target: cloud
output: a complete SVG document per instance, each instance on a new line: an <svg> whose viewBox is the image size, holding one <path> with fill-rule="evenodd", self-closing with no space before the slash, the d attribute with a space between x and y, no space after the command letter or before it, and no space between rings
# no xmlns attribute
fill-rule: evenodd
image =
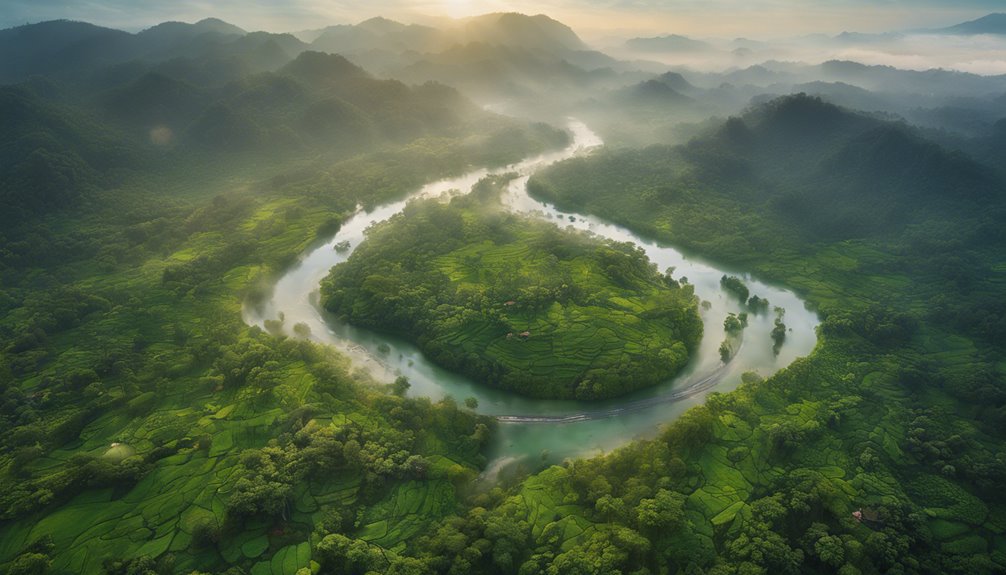
<svg viewBox="0 0 1006 575"><path fill-rule="evenodd" d="M931 35L912 35L886 45L872 46L868 48L856 47L839 51L832 56L838 59L852 60L866 64L880 64L893 66L904 69L925 70L936 68L942 68L987 75L1006 74L1006 38L991 36L976 36L970 37Z"/></svg>

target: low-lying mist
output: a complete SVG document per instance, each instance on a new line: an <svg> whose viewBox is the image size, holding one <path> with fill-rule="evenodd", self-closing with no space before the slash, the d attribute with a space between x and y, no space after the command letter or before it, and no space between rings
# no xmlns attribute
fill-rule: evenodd
<svg viewBox="0 0 1006 575"><path fill-rule="evenodd" d="M831 60L850 60L869 65L884 65L906 70L946 69L983 75L998 75L1006 73L1006 36L988 34L967 36L929 33L907 34L850 34L835 36L813 35L796 38L775 40L754 40L746 38L721 39L691 38L672 34L650 38L636 38L613 44L605 44L604 52L623 59L639 60L676 68L705 72L721 72L758 65L767 61L780 61L815 65Z"/></svg>

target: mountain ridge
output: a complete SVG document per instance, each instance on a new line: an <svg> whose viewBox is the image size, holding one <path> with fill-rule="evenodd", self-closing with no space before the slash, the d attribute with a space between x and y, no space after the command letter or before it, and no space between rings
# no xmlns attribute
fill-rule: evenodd
<svg viewBox="0 0 1006 575"><path fill-rule="evenodd" d="M935 30L935 32L945 34L968 35L980 35L985 34L1002 35L1006 35L1006 13L1000 12L991 13L979 18L944 28Z"/></svg>

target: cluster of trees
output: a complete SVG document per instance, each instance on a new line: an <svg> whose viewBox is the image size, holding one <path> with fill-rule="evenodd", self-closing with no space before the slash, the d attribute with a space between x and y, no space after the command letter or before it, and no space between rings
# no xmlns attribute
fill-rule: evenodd
<svg viewBox="0 0 1006 575"><path fill-rule="evenodd" d="M748 325L748 314L743 312L739 314L729 313L724 321L724 331L726 336L719 348L721 360L725 363L729 362L733 357L739 347L742 337L743 331Z"/></svg>
<svg viewBox="0 0 1006 575"><path fill-rule="evenodd" d="M787 328L783 320L786 311L780 307L776 307L775 312L776 316L774 320L774 325L771 333L771 337L773 341L773 351L777 356L785 341L787 332Z"/></svg>
<svg viewBox="0 0 1006 575"><path fill-rule="evenodd" d="M19 308L5 327L10 331L4 351L11 356L11 360L8 365L16 373L30 373L46 356L46 344L49 338L78 326L90 316L99 312L106 312L113 306L107 299L71 287L59 287L49 290L26 293Z"/></svg>
<svg viewBox="0 0 1006 575"><path fill-rule="evenodd" d="M888 346L893 347L907 343L918 328L918 320L913 314L875 303L863 309L848 312L838 311L829 314L823 324L823 329L830 333L852 335L857 335L864 338L878 346Z"/></svg>
<svg viewBox="0 0 1006 575"><path fill-rule="evenodd" d="M749 299L749 289L739 277L723 275L720 281L720 285L726 290L732 293L736 296L743 302L747 302Z"/></svg>
<svg viewBox="0 0 1006 575"><path fill-rule="evenodd" d="M748 314L744 312L737 314L730 312L724 320L724 330L727 334L734 335L738 335L748 326Z"/></svg>
<svg viewBox="0 0 1006 575"><path fill-rule="evenodd" d="M768 310L770 305L768 300L757 295L753 295L748 299L747 304L748 308L754 313L763 313Z"/></svg>
<svg viewBox="0 0 1006 575"><path fill-rule="evenodd" d="M240 461L242 473L227 501L228 512L238 519L259 516L287 519L293 500L294 486L308 480L324 482L340 476L361 478L361 503L374 502L385 492L389 482L396 480L428 478L429 461L420 454L425 438L432 434L444 438L460 458L478 461L490 435L490 420L459 409L452 400L433 405L427 400L409 400L393 397L375 398L378 412L386 414L387 423L366 428L352 421L330 426L307 425L282 437L267 447L243 451ZM448 479L457 482L472 478L470 469L459 466ZM357 513L355 509L337 509L338 514L351 525Z"/></svg>
<svg viewBox="0 0 1006 575"><path fill-rule="evenodd" d="M43 575L48 572L52 563L51 557L57 549L51 536L43 536L24 548L18 556L8 565L7 572L11 575Z"/></svg>

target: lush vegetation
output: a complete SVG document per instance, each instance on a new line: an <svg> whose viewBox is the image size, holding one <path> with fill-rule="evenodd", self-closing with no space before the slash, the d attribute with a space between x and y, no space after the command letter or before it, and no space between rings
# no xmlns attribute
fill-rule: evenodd
<svg viewBox="0 0 1006 575"><path fill-rule="evenodd" d="M0 88L3 171L0 200L0 469L0 570L11 573L188 573L194 570L290 574L320 558L312 543L350 535L393 548L457 506L459 491L477 475L494 423L446 400L438 404L395 396L392 389L350 370L346 360L308 343L273 337L241 322L240 305L322 234L330 234L357 207L399 198L426 182L463 171L471 164L507 164L530 153L565 145L566 134L543 125L527 125L482 112L449 89L375 80L337 56L307 54L259 76L224 67L241 80L222 86L203 82L192 100L158 90L145 63L79 83L28 83ZM211 60L200 55L173 63L172 83ZM179 112L134 101L140 94L190 106ZM338 144L341 132L355 125L353 146ZM296 127L308 113L313 133Z"/></svg>
<svg viewBox="0 0 1006 575"><path fill-rule="evenodd" d="M566 465L538 476L540 496L563 504L541 528L522 560L554 573L641 569L719 573L994 573L1006 567L1002 484L1006 479L1003 437L1006 403L1001 306L993 298L1004 286L1003 235L993 231L1004 210L1003 184L979 165L923 142L903 128L847 112L802 95L760 107L684 147L603 153L554 167L532 181L534 191L547 199L623 221L641 231L684 244L726 261L742 262L758 274L797 287L824 316L819 349L767 381L751 373L737 392L709 397L704 407L693 409L653 441L635 443L607 457ZM786 184L830 172L829 200L817 204L821 189ZM583 532L572 538L549 539L541 533L574 520ZM645 519L654 501L666 501L666 520L656 530ZM922 186L911 179L923 160L943 167ZM885 146L850 160L848 149L878 137ZM517 516L531 524L542 515L529 503ZM873 180L875 185L845 189L844 168L855 181ZM785 325L779 313L773 338L784 339ZM854 225L822 224L829 216ZM805 154L802 169L789 154ZM893 174L911 174L894 186Z"/></svg>
<svg viewBox="0 0 1006 575"><path fill-rule="evenodd" d="M321 235L331 235L348 212L404 195L424 182L484 163L499 165L565 143L561 132L485 114L449 89L378 80L337 56L285 54L296 42L282 35L233 33L223 22L166 25L142 37L65 22L0 34L0 48L17 47L26 56L3 61L0 94L0 571L14 575L54 573L303 575L307 573L734 574L799 573L992 574L1006 570L1006 358L1004 188L996 169L935 145L910 127L842 110L805 96L780 99L723 123L685 146L604 152L565 163L533 180L534 193L578 210L592 212L797 289L822 313L820 346L768 380L749 372L736 392L714 395L651 439L493 486L475 485L495 424L454 403L404 398L408 381L375 382L330 351L243 325L239 306ZM493 242L425 244L427 272L411 279L419 286L437 270L444 285L514 284L481 301L515 321L531 321L534 301L582 304L593 296L547 282L578 269L597 271L579 283L626 298L594 309L601 318L657 296L688 313L667 329L691 324L691 291L655 274L635 251L457 203L414 205L398 225L433 235L453 230ZM492 277L505 246L528 245L513 271ZM532 333L514 345L534 346L545 328L526 323ZM998 161L992 136L975 156ZM728 333L745 329L739 314L723 319ZM785 317L777 311L775 342L785 339ZM747 308L764 312L770 303L750 297ZM421 247L401 237L402 251Z"/></svg>
<svg viewBox="0 0 1006 575"><path fill-rule="evenodd" d="M454 198L448 205L432 200L410 204L402 213L369 231L369 237L346 262L335 267L323 287L324 306L348 322L395 333L414 340L431 359L485 383L537 397L592 399L610 397L664 381L680 371L701 338L702 326L693 289L657 272L639 248L558 229L553 224L491 208L496 186L505 184L504 180L485 180L471 196Z"/></svg>

